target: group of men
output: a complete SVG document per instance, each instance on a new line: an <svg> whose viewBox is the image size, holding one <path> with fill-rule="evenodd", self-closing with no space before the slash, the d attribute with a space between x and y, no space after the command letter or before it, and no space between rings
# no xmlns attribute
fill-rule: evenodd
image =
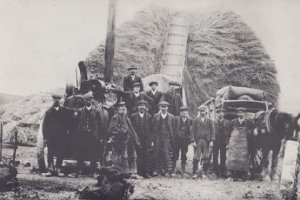
<svg viewBox="0 0 300 200"><path fill-rule="evenodd" d="M226 168L226 152L230 143L230 134L232 130L243 128L247 140L251 130L250 122L246 121L243 107L238 109L238 118L232 122L225 119L223 109L217 109L217 120L213 121L207 117L207 108L203 105L198 107L198 116L192 120L189 115L189 108L183 105L181 95L176 91L177 83L169 82L169 91L163 93L157 90L158 82L153 81L148 84L152 88L145 93L141 78L136 73L137 67L129 67L130 74L124 78L123 90L112 90L121 97L116 106L116 112L107 124L103 124L100 113L92 104L90 99L86 99L85 106L76 113L59 105L59 97L53 96L54 104L46 113L44 120L43 131L49 151L48 156L49 171L45 175L53 175L53 155L61 155L56 150L63 149L64 144L56 139L62 135L66 135L66 119L71 118L72 123L77 122L76 135L80 138L75 146L77 150L77 164L75 176L79 173L86 155L88 155L91 162L90 173L95 175L97 167L96 163L97 159L103 164L106 156L104 148L105 144L111 144L112 160L112 165L117 166L147 178L151 176L163 175L169 177L175 175L177 162L181 154L181 174L186 176L186 166L188 147L192 142L194 148L192 178L198 178L198 165L202 164L202 177L206 177L209 165L209 149L213 146L213 162L214 170L217 175L226 175L226 169L231 170L233 175L237 172L234 167L239 160L231 160ZM60 171L61 167L62 156L58 156L56 167L58 175L63 175ZM247 167L238 169L237 173L247 173ZM108 136L108 141L104 141L104 131ZM246 163L243 159L241 165ZM99 156L90 156L102 154Z"/></svg>

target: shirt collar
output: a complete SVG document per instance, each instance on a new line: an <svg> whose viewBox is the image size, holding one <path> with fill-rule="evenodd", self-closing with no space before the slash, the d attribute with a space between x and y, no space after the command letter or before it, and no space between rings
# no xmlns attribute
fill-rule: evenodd
<svg viewBox="0 0 300 200"><path fill-rule="evenodd" d="M168 113L163 114L161 111L161 117L164 119L167 117Z"/></svg>
<svg viewBox="0 0 300 200"><path fill-rule="evenodd" d="M131 79L134 80L135 79L135 75L130 75Z"/></svg>
<svg viewBox="0 0 300 200"><path fill-rule="evenodd" d="M60 107L52 107L57 111L58 111Z"/></svg>
<svg viewBox="0 0 300 200"><path fill-rule="evenodd" d="M242 120L238 118L239 123L241 124L245 121L244 117Z"/></svg>
<svg viewBox="0 0 300 200"><path fill-rule="evenodd" d="M184 123L187 119L187 117L181 117L181 118Z"/></svg>
<svg viewBox="0 0 300 200"><path fill-rule="evenodd" d="M201 121L204 122L206 118L206 117L203 118L200 116Z"/></svg>
<svg viewBox="0 0 300 200"><path fill-rule="evenodd" d="M151 91L154 96L157 92L157 90L153 91L152 89Z"/></svg>
<svg viewBox="0 0 300 200"><path fill-rule="evenodd" d="M134 96L138 97L139 95L140 97L140 93L135 93L134 91Z"/></svg>
<svg viewBox="0 0 300 200"><path fill-rule="evenodd" d="M139 111L139 115L142 119L144 117L145 113L140 113Z"/></svg>

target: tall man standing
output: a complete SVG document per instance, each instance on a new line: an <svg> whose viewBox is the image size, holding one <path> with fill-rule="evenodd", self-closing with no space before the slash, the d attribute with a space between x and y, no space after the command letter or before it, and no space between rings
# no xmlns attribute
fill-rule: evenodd
<svg viewBox="0 0 300 200"><path fill-rule="evenodd" d="M137 68L135 65L132 65L132 66L128 68L128 70L130 74L128 76L124 77L123 84L123 90L126 91L132 91L132 87L135 82L140 83L141 87L141 93L143 90L143 85L141 77L136 74Z"/></svg>
<svg viewBox="0 0 300 200"><path fill-rule="evenodd" d="M169 82L169 91L163 94L162 99L160 100L168 102L170 104L169 107L168 112L174 115L175 116L179 116L180 114L180 108L183 104L182 102L181 95L176 92L176 86L179 85L175 82Z"/></svg>
<svg viewBox="0 0 300 200"><path fill-rule="evenodd" d="M200 159L200 157L203 165L203 172L202 176L203 178L207 178L208 165L209 157L209 146L213 145L213 142L215 138L214 128L213 125L213 121L206 116L206 106L203 105L198 107L198 110L199 114L194 120L192 126L192 142L194 142L194 146L193 167L193 179L197 179L197 174L198 166Z"/></svg>
<svg viewBox="0 0 300 200"><path fill-rule="evenodd" d="M217 115L217 119L215 123L215 139L213 149L213 160L214 170L216 174L216 175L225 176L226 166L226 147L228 144L228 139L230 134L231 128L231 124L229 120L224 119L224 110L220 108L216 111ZM219 154L220 156L220 164L219 161Z"/></svg>
<svg viewBox="0 0 300 200"><path fill-rule="evenodd" d="M91 101L91 97L87 97L85 104L85 107L79 110L78 131L77 138L78 136L77 147L77 151L76 155L77 159L76 176L78 176L79 170L82 170L83 166L83 162L86 157L90 162L90 175L96 176L96 171L97 167L96 162L99 157L100 144L102 146L102 140L103 136L101 120L100 112L93 106Z"/></svg>
<svg viewBox="0 0 300 200"><path fill-rule="evenodd" d="M146 178L149 178L148 167L148 150L150 147L152 142L151 141L152 137L151 130L151 115L146 112L147 101L143 100L140 100L138 104L138 109L139 111L131 115L131 121L133 125L134 129L137 133L138 137L139 137L141 146L137 150L137 170L138 174Z"/></svg>
<svg viewBox="0 0 300 200"><path fill-rule="evenodd" d="M113 166L118 166L122 168L127 171L132 170L135 166L132 165L130 168L128 160L128 155L134 156L136 155L135 148L133 147L138 147L140 146L140 142L131 122L127 115L127 111L125 102L120 102L118 105L118 111L112 118L109 126L108 133L110 134L112 141L112 148Z"/></svg>
<svg viewBox="0 0 300 200"><path fill-rule="evenodd" d="M154 173L152 174L157 177L157 173L159 170L159 158L162 157L162 171L161 169L162 175L169 177L171 177L170 176L168 168L169 159L170 161L169 153L170 147L175 145L174 144L175 118L172 114L168 113L168 109L169 103L165 101L161 101L163 102L160 102L160 110L161 112L155 114L152 120L152 124L154 137L154 148L155 160L156 164Z"/></svg>
<svg viewBox="0 0 300 200"><path fill-rule="evenodd" d="M158 112L159 110L159 103L161 99L162 95L163 94L159 91L157 91L157 89L158 83L155 81L153 81L149 83L149 86L152 88L146 93L151 99L152 97L153 101L149 106L149 112L152 116Z"/></svg>
<svg viewBox="0 0 300 200"><path fill-rule="evenodd" d="M47 168L48 172L43 174L45 176L52 176L57 174L59 176L63 176L64 174L60 172L61 168L62 161L62 157L65 149L65 142L67 137L68 131L68 126L71 119L73 115L73 111L61 106L60 105L60 99L63 97L59 95L53 95L53 105L46 111L45 116L43 120L43 134L48 150L48 155L47 159L48 163L48 167ZM58 157L55 166L54 160L54 156Z"/></svg>
<svg viewBox="0 0 300 200"><path fill-rule="evenodd" d="M186 174L185 173L185 170L187 157L186 155L188 150L188 146L190 142L191 138L191 129L192 121L189 117L188 112L189 108L183 105L180 109L180 116L176 116L176 121L175 138L175 142L173 160L172 166L173 170L173 174L175 172L176 164L176 162L179 158L179 153L181 153L181 163L182 175Z"/></svg>

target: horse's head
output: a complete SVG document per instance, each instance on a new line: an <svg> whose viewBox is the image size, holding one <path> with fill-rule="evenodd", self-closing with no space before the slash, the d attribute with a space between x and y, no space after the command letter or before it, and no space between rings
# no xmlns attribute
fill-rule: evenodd
<svg viewBox="0 0 300 200"><path fill-rule="evenodd" d="M293 132L294 134L294 117L290 114L282 112L278 112L277 116L276 116L274 124L275 128L275 130L282 134L284 138L289 139L293 139L294 137Z"/></svg>

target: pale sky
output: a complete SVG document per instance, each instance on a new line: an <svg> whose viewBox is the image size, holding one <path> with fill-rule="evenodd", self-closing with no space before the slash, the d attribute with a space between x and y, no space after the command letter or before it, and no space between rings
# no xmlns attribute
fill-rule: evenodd
<svg viewBox="0 0 300 200"><path fill-rule="evenodd" d="M0 92L26 95L58 87L64 87L66 78L72 74L79 60L84 60L90 51L96 47L105 38L108 6L108 0L13 0L8 1L0 0ZM130 20L135 12L151 4L180 9L212 9L231 10L239 14L242 18L252 29L264 45L267 51L275 63L279 73L278 77L282 92L280 96L280 106L282 110L295 113L300 111L300 71L299 67L300 59L300 0L181 0L118 0L117 15L117 26L125 21Z"/></svg>

